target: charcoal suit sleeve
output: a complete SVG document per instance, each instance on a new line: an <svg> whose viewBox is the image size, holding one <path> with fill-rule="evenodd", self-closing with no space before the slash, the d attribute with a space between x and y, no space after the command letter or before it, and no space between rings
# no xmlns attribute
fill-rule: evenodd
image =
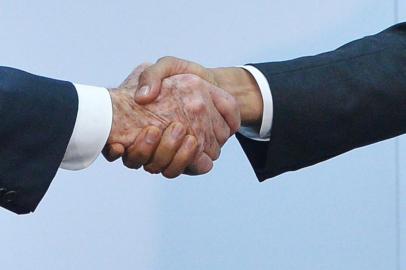
<svg viewBox="0 0 406 270"><path fill-rule="evenodd" d="M19 214L24 214L33 212L45 194L53 179L63 158L74 127L78 108L78 97L73 83L36 76L16 69L5 67L0 67L0 113L1 117L0 128L0 206Z"/></svg>
<svg viewBox="0 0 406 270"><path fill-rule="evenodd" d="M297 170L323 161L348 151L406 133L406 23L400 23L380 33L357 40L343 46L334 51L287 61L252 64L265 75L269 83L273 99L273 119L269 142L261 142L251 140L241 135L237 136L260 181L291 171Z"/></svg>

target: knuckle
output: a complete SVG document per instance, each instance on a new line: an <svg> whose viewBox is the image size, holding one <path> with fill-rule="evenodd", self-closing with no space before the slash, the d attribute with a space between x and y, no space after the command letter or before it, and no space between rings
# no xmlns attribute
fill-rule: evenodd
<svg viewBox="0 0 406 270"><path fill-rule="evenodd" d="M178 76L179 84L181 87L188 88L198 88L201 86L202 80L201 78L193 74L184 74L180 76Z"/></svg>
<svg viewBox="0 0 406 270"><path fill-rule="evenodd" d="M176 60L176 58L172 56L165 56L160 58L159 58L157 62L157 63L168 62L166 63L171 62L172 62Z"/></svg>
<svg viewBox="0 0 406 270"><path fill-rule="evenodd" d="M188 150L187 150L183 153L178 155L176 159L177 159L176 161L179 167L186 167L190 161L191 157L193 154L194 150L192 149Z"/></svg>
<svg viewBox="0 0 406 270"><path fill-rule="evenodd" d="M151 65L144 64L142 65L138 66L136 70L140 70L139 75L138 81L141 82L147 80L151 77L151 74L153 69ZM133 73L136 73L136 71L133 71Z"/></svg>
<svg viewBox="0 0 406 270"><path fill-rule="evenodd" d="M195 107L194 111L200 113L205 111L206 107L205 103L201 100L198 100L197 102L196 100Z"/></svg>
<svg viewBox="0 0 406 270"><path fill-rule="evenodd" d="M187 105L187 109L190 111L194 113L200 114L205 112L206 110L206 105L202 99L194 99L194 100L188 103Z"/></svg>
<svg viewBox="0 0 406 270"><path fill-rule="evenodd" d="M145 62L141 64L134 68L132 71L133 75L135 73L141 73L147 69L152 65L150 64Z"/></svg>
<svg viewBox="0 0 406 270"><path fill-rule="evenodd" d="M170 77L169 78L165 78L162 82L162 86L161 86L162 88L169 89L173 88L174 83L174 79Z"/></svg>
<svg viewBox="0 0 406 270"><path fill-rule="evenodd" d="M150 67L146 68L140 75L139 79L139 83L142 84L149 80L152 76L151 75L152 72Z"/></svg>
<svg viewBox="0 0 406 270"><path fill-rule="evenodd" d="M164 142L162 142L162 149L163 151L168 153L171 152L175 152L173 151L177 150L178 146L183 138L176 138L170 137Z"/></svg>

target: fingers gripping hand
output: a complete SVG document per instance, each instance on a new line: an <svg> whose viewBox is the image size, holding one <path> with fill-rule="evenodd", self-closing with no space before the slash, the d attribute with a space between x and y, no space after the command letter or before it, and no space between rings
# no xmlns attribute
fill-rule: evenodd
<svg viewBox="0 0 406 270"><path fill-rule="evenodd" d="M135 103L133 95L138 84L138 75L144 66L134 72L129 77L119 88L120 95L114 98L124 102L113 102L115 110L118 114L118 120L113 122L113 134L110 138L104 152L110 152L110 161L122 155L125 166L132 168L138 168L143 165L148 170L152 172L161 172L168 178L175 177L181 173L200 174L210 171L213 165L213 160L217 159L220 153L220 148L225 142L239 127L239 113L231 97L224 91L194 75L178 75L163 81L161 85L161 94L154 102L141 106ZM174 139L175 122L184 125L184 130ZM148 136L155 138L147 141ZM153 125L157 129L151 129ZM129 99L132 99L133 105Z"/></svg>
<svg viewBox="0 0 406 270"><path fill-rule="evenodd" d="M240 117L238 108L236 103L232 97L224 91L194 75L178 75L165 80L162 84L161 95L158 99L165 99L167 94L173 95L180 104L186 119L191 129L190 132L196 137L199 147L197 158L190 163L186 172L189 174L201 174L209 172L213 166L213 161L219 157L221 148L230 136L239 128L240 122ZM220 111L215 106L221 106Z"/></svg>
<svg viewBox="0 0 406 270"><path fill-rule="evenodd" d="M161 136L162 132L159 128L151 126L152 127L147 127L143 129L134 142L128 149L123 157L123 164L129 168L138 169L142 166L150 161L153 154L158 146L160 139L161 141Z"/></svg>
<svg viewBox="0 0 406 270"><path fill-rule="evenodd" d="M135 97L136 102L140 104L146 104L150 103L157 98L161 90L162 81L166 78L168 78L174 75L185 74L193 74L215 85L217 84L215 80L214 75L210 70L196 63L170 56L165 56L167 57L160 58L155 64L148 67L141 73Z"/></svg>

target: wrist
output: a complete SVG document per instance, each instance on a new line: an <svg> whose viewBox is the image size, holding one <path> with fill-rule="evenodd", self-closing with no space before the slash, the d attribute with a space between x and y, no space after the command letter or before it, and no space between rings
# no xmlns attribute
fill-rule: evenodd
<svg viewBox="0 0 406 270"><path fill-rule="evenodd" d="M235 98L239 106L241 114L242 125L248 126L259 127L261 126L263 110L263 105L262 96L258 85L255 79L249 72L242 68L234 67L229 68L217 68L209 69L213 72L215 80L218 86L226 91Z"/></svg>
<svg viewBox="0 0 406 270"><path fill-rule="evenodd" d="M116 132L118 125L118 114L120 99L120 97L118 89L114 88L108 88L108 91L110 96L112 107L112 121L111 128L109 136L108 142L114 142L114 137L116 136Z"/></svg>

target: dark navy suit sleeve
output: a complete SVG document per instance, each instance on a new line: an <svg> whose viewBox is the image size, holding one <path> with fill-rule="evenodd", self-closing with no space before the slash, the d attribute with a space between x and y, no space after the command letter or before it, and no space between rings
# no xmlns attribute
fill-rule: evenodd
<svg viewBox="0 0 406 270"><path fill-rule="evenodd" d="M406 133L406 23L401 23L382 32L350 43L334 51L315 56L301 58L282 62L254 64L266 76L269 82L273 98L274 114L270 142L259 142L248 139L240 135L237 136L260 181L280 174L312 165L353 149Z"/></svg>
<svg viewBox="0 0 406 270"><path fill-rule="evenodd" d="M19 214L26 214L34 211L46 192L60 165L64 155L73 130L76 119L78 107L78 98L74 86L70 83L37 76L18 70L6 67L0 67L0 113L1 117L0 131L0 206Z"/></svg>

